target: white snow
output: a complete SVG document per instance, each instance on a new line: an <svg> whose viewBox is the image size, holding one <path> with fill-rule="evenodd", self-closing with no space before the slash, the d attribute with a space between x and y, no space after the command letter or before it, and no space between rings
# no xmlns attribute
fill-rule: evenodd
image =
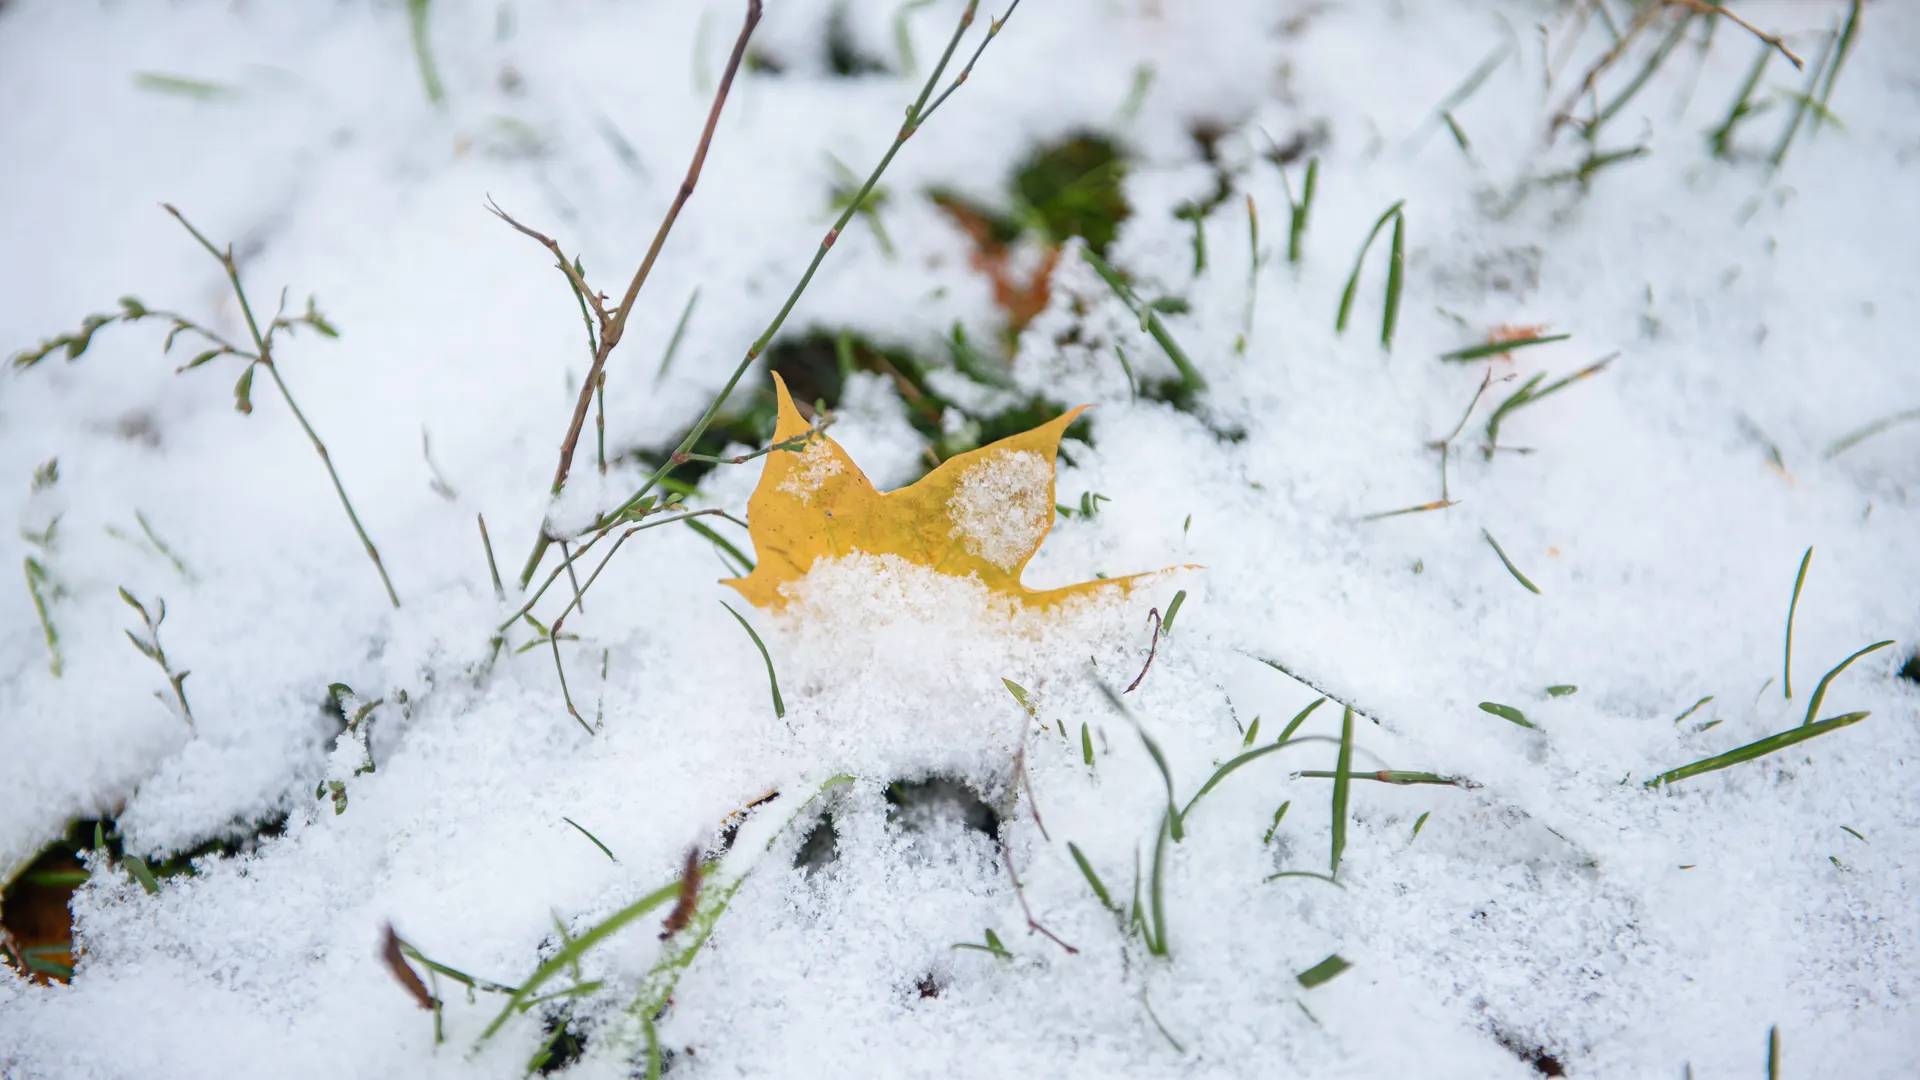
<svg viewBox="0 0 1920 1080"><path fill-rule="evenodd" d="M1052 523L1055 510L1051 500L1053 473L1045 456L1029 450L1000 450L987 453L963 471L945 508L953 523L950 535L961 540L967 552L1011 572L1033 551Z"/></svg>
<svg viewBox="0 0 1920 1080"><path fill-rule="evenodd" d="M231 357L176 376L160 323L102 327L84 356L6 374L0 472L15 487L0 562L38 561L64 667L56 678L24 573L0 591L0 870L21 867L78 817L114 818L129 850L157 858L286 815L285 833L145 890L104 858L73 901L81 957L71 986L0 978L0 1077L521 1076L558 1001L477 1039L504 999L439 978L444 1042L378 959L386 924L443 965L518 984L561 944L659 886L742 805L777 787L734 849L744 881L658 1023L674 1075L1516 1077L1540 1049L1577 1077L1760 1076L1777 1025L1787 1075L1920 1076L1920 686L1895 674L1920 643L1920 423L1828 453L1850 431L1920 404L1919 11L1868 1L1824 125L1802 124L1780 169L1766 165L1808 76L1770 59L1728 161L1708 150L1763 46L1735 24L1703 21L1599 133L1598 151L1647 150L1578 178L1588 144L1549 125L1612 38L1591 3L1027 0L882 180L890 258L863 217L841 234L787 329L851 330L937 360L958 324L984 349L1000 323L963 233L922 194L940 186L1004 208L1008 177L1037 144L1095 130L1127 148L1130 216L1108 254L1144 299L1184 298L1163 320L1208 382L1189 413L1139 393L1177 371L1073 246L1009 369L1016 388L1090 410L1091 442L1064 445L1058 500L1108 499L1055 525L1026 577L1037 588L1190 563L1204 569L1046 615L890 558L823 561L778 619L748 610L780 679L781 718L712 545L680 526L636 533L602 574L557 645L585 731L564 706L550 646L519 625L491 666L491 634L523 600L496 602L474 518L483 513L511 597L589 358L577 304L546 252L485 212L487 197L579 255L594 286L618 297L676 190L745 5L709 0L430 5L444 106L425 101L401 3L11 3L0 9L0 204L8 207L0 344L23 348L129 296L246 335L223 272L156 204L169 202L236 256L256 311L313 297L342 335L281 338L277 365L326 446L405 606L393 610L306 437L263 371L237 414ZM899 28L924 77L964 4L771 0L754 48L783 71L742 74L705 167L608 369L607 450L669 446L702 411L787 294L834 216L835 158L861 174L886 150L919 83L900 74ZM1353 766L1469 777L1473 788L1354 781L1338 884L1272 874L1330 867L1331 784L1342 708L1323 703L1293 746L1237 770L1195 806L1161 871L1169 956L1156 956L1092 895L1070 841L1123 906L1150 879L1169 790L1140 733L1160 748L1182 806L1259 724L1263 743L1320 694L1259 661L1272 659L1356 707ZM651 916L586 955L572 1012L588 1048L568 1076L628 1076L606 1038L662 950ZM888 379L855 375L832 433L883 489L924 469L923 447ZM1655 774L1799 726L1823 672L1885 638L1830 685L1820 716L1871 710L1861 723L1659 791ZM1003 815L1005 847L952 819L905 827L888 787L934 775L968 782ZM1373 243L1344 336L1332 324L1366 230L1405 199L1405 295L1391 353L1378 344L1391 226ZM1814 64L1843 0L1730 4ZM585 522L642 481L631 462L597 473L591 419L555 522ZM120 587L168 609L159 637L193 704L193 728L154 695L167 676L129 643ZM780 825L832 775L833 862L794 867L814 819ZM1504 323L1572 335L1488 362L1439 362ZM1482 453L1490 414L1537 373L1549 383L1616 353L1607 369L1501 418L1499 452ZM823 43L836 6L858 49L896 72L831 77ZM712 472L695 501L742 513L759 464ZM1287 261L1288 205L1320 158L1302 262ZM336 681L383 705L351 733L323 708ZM1793 624L1793 700L1781 693L1786 603L1806 548L1815 550ZM1613 102L1667 30L1663 20L1597 86ZM1203 221L1204 272L1179 205L1212 197L1220 170L1232 191ZM1440 451L1489 370L1493 378L1444 459L1448 509L1372 518L1442 498ZM1039 529L1024 517L968 526L986 554ZM940 369L928 381L963 406L1012 398ZM1496 51L1486 83L1451 109L1464 150L1435 109ZM1295 977L1335 952L1354 966L1313 990ZM701 294L667 375L659 360L696 286ZM564 576L534 610L548 625L572 593ZM1178 587L1189 593L1170 635L1152 633ZM1009 863L1035 919L1078 952L1029 932ZM1492 552L1488 534L1541 591L1525 591ZM1521 709L1532 731L1480 710L1483 701ZM1012 958L966 949L992 928ZM1189 129L1221 130L1209 165ZM1284 177L1267 154L1304 138Z"/></svg>

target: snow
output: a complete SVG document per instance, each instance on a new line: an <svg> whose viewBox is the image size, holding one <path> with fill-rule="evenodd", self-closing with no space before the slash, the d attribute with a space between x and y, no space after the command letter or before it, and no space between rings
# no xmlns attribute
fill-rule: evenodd
<svg viewBox="0 0 1920 1080"><path fill-rule="evenodd" d="M961 474L947 503L947 512L953 523L951 535L961 540L969 554L980 557L1009 572L1032 553L1052 524L1055 510L1052 503L1053 475L1049 462L1035 451L990 451Z"/></svg>
<svg viewBox="0 0 1920 1080"><path fill-rule="evenodd" d="M1108 254L1143 298L1184 297L1163 320L1208 381L1189 412L1142 392L1177 371L1073 247L1010 367L1015 388L1090 410L1091 441L1063 444L1058 501L1108 500L1055 524L1025 578L1035 589L1177 564L1203 568L1045 614L889 557L821 562L778 618L743 609L769 650L786 709L775 715L760 654L726 610L714 548L682 527L636 533L568 620L557 650L588 734L563 705L550 647L519 626L491 665L491 634L518 605L496 602L473 518L484 514L508 593L547 504L556 450L588 363L577 304L544 252L485 212L487 198L559 240L615 296L673 196L741 13L731 2L431 5L444 107L423 96L401 4L15 3L0 10L8 251L0 340L23 348L129 296L245 334L222 271L156 204L167 201L235 254L256 309L313 296L342 336L281 338L275 361L327 448L404 604L392 609L305 435L264 376L239 415L231 357L177 376L154 323L102 328L83 357L12 373L0 415L0 472L17 484L5 557L43 563L65 671L56 678L24 576L0 597L0 868L18 868L80 816L116 819L128 850L159 858L286 814L285 833L145 890L105 859L73 901L82 957L70 987L0 979L0 1076L520 1076L552 1003L477 1041L503 999L440 980L444 1042L378 959L386 924L441 964L517 984L560 944L675 877L687 849L770 788L727 860L742 884L658 1023L674 1075L1529 1077L1539 1050L1577 1076L1759 1075L1776 1025L1788 1074L1920 1074L1919 686L1895 675L1920 640L1920 425L1900 425L1830 457L1843 435L1919 403L1920 219L1915 10L1871 2L1830 104L1845 125L1803 126L1778 172L1764 164L1806 79L1775 56L1730 162L1706 150L1762 46L1724 20L1702 50L1702 24L1601 132L1600 150L1648 149L1579 181L1580 139L1542 135L1609 38L1582 4L1028 0L883 179L890 259L864 218L841 234L787 330L843 329L940 358L957 322L976 344L998 340L997 313L962 232L920 193L939 186L1000 206L1010 172L1041 142L1097 130L1128 148L1131 215ZM919 82L889 73L833 78L823 56L830 3L771 0L755 46L785 71L741 76L702 175L608 369L608 452L677 440L777 308L831 222L836 157L858 173L885 151ZM1355 707L1354 766L1469 777L1472 788L1354 782L1338 885L1273 873L1329 869L1330 784L1343 709L1328 701L1299 730L1311 740L1245 766L1204 797L1165 856L1168 957L1156 956L1091 894L1069 840L1123 905L1150 871L1169 790L1141 735L1160 747L1182 806L1260 721L1263 742L1319 695L1265 658ZM579 1077L629 1074L611 1034L664 947L649 917L584 958ZM923 448L888 380L856 374L832 434L883 489L919 475ZM859 50L898 68L897 24L925 74L962 6L849 0L843 19ZM1800 724L1821 673L1884 638L1831 685L1821 715L1872 711L1855 726L1656 791L1649 777ZM1367 229L1405 198L1406 294L1390 354L1378 345L1389 229L1373 243L1344 336L1332 321ZM964 781L1001 814L1006 848L954 818L896 813L888 788L932 776ZM169 606L159 636L193 703L193 727L166 705L166 674L127 643L121 588ZM591 426L554 521L580 522L638 488L638 466L593 467ZM1735 4L1812 62L1845 3ZM1321 162L1302 263L1286 261L1288 206L1306 167L1264 156L1303 137ZM1482 454L1489 414L1536 373L1552 382L1617 353L1607 369L1502 418L1499 452ZM1503 324L1573 335L1487 362L1437 362ZM759 464L712 472L695 501L741 513ZM1806 548L1815 549L1794 620L1793 700L1780 686L1786 602ZM1210 198L1223 171L1233 191L1204 221L1205 272L1177 206ZM1454 109L1464 153L1434 107L1501 48L1486 84ZM351 732L327 709L332 682L383 704ZM831 863L793 865L822 806L837 838ZM936 370L928 383L965 405L1008 396ZM221 86L207 98L143 89L138 72ZM1336 952L1354 966L1313 990L1295 976ZM1176 628L1155 642L1148 611L1185 589ZM701 290L671 370L654 375L693 289ZM1490 370L1493 379L1444 459L1438 450ZM1199 121L1223 130L1209 165L1188 130ZM1523 590L1490 548L1489 534L1541 592ZM570 591L563 579L535 611L549 625ZM1533 731L1479 710L1482 701L1521 709ZM993 928L1012 958L966 949Z"/></svg>

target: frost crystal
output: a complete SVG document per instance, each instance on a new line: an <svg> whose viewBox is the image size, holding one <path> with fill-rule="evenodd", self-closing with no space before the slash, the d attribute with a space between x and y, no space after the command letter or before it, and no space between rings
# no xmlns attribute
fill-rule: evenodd
<svg viewBox="0 0 1920 1080"><path fill-rule="evenodd" d="M1010 572L1037 547L1051 521L1051 469L1044 456L1029 450L996 453L965 471L946 507L954 525L949 535L962 538L968 553L981 557Z"/></svg>
<svg viewBox="0 0 1920 1080"><path fill-rule="evenodd" d="M840 473L844 467L824 440L814 439L808 443L792 473L780 484L778 490L794 496L804 504L810 504L812 495L831 477Z"/></svg>

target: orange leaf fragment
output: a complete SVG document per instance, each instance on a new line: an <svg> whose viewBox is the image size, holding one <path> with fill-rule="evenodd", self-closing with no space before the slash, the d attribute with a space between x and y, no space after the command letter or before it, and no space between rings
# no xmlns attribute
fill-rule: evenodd
<svg viewBox="0 0 1920 1080"><path fill-rule="evenodd" d="M893 492L878 492L840 445L823 433L815 433L798 449L769 452L759 484L749 501L748 524L759 562L749 576L723 581L756 606L779 609L789 601L784 586L805 576L818 561L854 554L891 555L943 574L976 578L989 589L1041 608L1107 589L1128 590L1145 575L1096 580L1049 590L1028 590L1021 582L1022 573L1052 527L1055 513L1054 473L1059 439L1085 405L1038 427L951 458L915 483ZM777 373L773 375L779 405L775 443L806 436L810 429Z"/></svg>

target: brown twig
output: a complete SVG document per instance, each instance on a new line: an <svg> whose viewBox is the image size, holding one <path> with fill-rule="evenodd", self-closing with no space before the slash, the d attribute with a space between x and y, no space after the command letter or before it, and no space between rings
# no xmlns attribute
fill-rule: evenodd
<svg viewBox="0 0 1920 1080"><path fill-rule="evenodd" d="M1024 787L1027 794L1029 809L1043 838L1050 843L1051 839L1045 827L1039 810L1025 762L1027 731L1023 723L1021 743L1015 754L1014 765L1015 780L1017 785L1015 803L1017 809L1017 795L1018 787Z"/></svg>
<svg viewBox="0 0 1920 1080"><path fill-rule="evenodd" d="M586 722L572 701L561 656L558 647L561 631L567 612L563 612L561 616L555 620L548 634L548 640L551 647L567 711L586 731L590 736L594 734L594 728Z"/></svg>
<svg viewBox="0 0 1920 1080"><path fill-rule="evenodd" d="M1162 618L1157 608L1150 609L1150 617L1153 621L1154 627L1149 654L1140 673L1122 693L1130 693L1140 685L1148 671L1157 651L1157 643L1161 632Z"/></svg>
<svg viewBox="0 0 1920 1080"><path fill-rule="evenodd" d="M762 0L748 0L746 17L729 58L687 172L652 241L617 308L609 313L601 296L587 285L582 275L569 263L555 241L519 224L494 207L494 211L520 231L542 242L552 251L571 282L594 311L600 322L600 333L592 364L580 391L572 417L562 444L551 490L556 495L564 487L595 391L601 384L607 356L618 345L633 306L654 265L681 210L692 195L700 175L732 83L744 59L748 42L762 15ZM522 589L530 582L551 540L545 521L520 581Z"/></svg>
<svg viewBox="0 0 1920 1080"><path fill-rule="evenodd" d="M772 320L747 351L717 395L678 446L676 453L688 452L714 421L740 380L784 324L840 234L866 200L894 158L930 113L928 102L951 61L962 37L972 22L980 0L969 0L952 37L914 102L907 109L906 118L895 139L820 242L808 266ZM641 502L675 466L671 459L655 470L634 494L603 517L596 529L603 529ZM1015 0L1000 18L992 20L988 41L999 32L1020 2ZM938 100L943 101L963 80L957 79Z"/></svg>
<svg viewBox="0 0 1920 1080"><path fill-rule="evenodd" d="M1777 50L1791 62L1797 70L1804 70L1803 60L1786 46L1779 36L1765 32L1719 3L1709 3L1705 0L1661 0L1666 5L1684 7L1703 14L1721 16L1749 31L1759 40Z"/></svg>
<svg viewBox="0 0 1920 1080"><path fill-rule="evenodd" d="M383 962L395 979L421 1009L431 1011L438 1003L418 975L407 962L402 950L402 944L391 924L387 924L381 951Z"/></svg>
<svg viewBox="0 0 1920 1080"><path fill-rule="evenodd" d="M702 878L699 847L695 846L688 849L674 907L663 922L663 929L659 936L663 941L686 928L695 914Z"/></svg>
<svg viewBox="0 0 1920 1080"><path fill-rule="evenodd" d="M1077 955L1079 950L1066 942L1035 919L1024 895L1024 890L1015 870L1010 851L1003 837L1001 844L1003 860L1024 914L1028 928L1043 935L1065 950L1069 955Z"/></svg>

